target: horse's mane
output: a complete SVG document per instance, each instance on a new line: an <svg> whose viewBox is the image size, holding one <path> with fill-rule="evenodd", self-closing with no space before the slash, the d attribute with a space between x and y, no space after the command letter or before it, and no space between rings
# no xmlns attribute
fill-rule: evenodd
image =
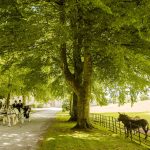
<svg viewBox="0 0 150 150"><path fill-rule="evenodd" d="M120 114L123 116L128 119L131 119L131 117L129 117L129 116L125 114Z"/></svg>

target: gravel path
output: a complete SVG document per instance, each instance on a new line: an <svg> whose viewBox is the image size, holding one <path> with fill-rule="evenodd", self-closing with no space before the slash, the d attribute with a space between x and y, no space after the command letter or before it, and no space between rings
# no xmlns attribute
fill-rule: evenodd
<svg viewBox="0 0 150 150"><path fill-rule="evenodd" d="M50 123L55 116L56 112L60 110L60 109L49 108L47 109L38 109L38 111L37 112L32 114L31 117L31 122L25 121L25 123L24 124L20 126L19 124L11 127L3 126L1 121L0 123L0 150L35 150L37 146L37 142L42 138L42 134L50 125Z"/></svg>

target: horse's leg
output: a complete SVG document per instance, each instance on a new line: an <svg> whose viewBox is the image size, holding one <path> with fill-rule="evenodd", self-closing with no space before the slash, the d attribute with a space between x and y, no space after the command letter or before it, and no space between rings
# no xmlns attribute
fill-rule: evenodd
<svg viewBox="0 0 150 150"><path fill-rule="evenodd" d="M21 122L23 125L24 121L24 117L21 113Z"/></svg>
<svg viewBox="0 0 150 150"><path fill-rule="evenodd" d="M31 121L29 111L26 115L26 117L28 120L29 123Z"/></svg>
<svg viewBox="0 0 150 150"><path fill-rule="evenodd" d="M16 125L16 118L15 111L13 112L14 114L12 115L13 121L13 125Z"/></svg>
<svg viewBox="0 0 150 150"><path fill-rule="evenodd" d="M13 114L11 117L12 119L12 125L15 125L14 118Z"/></svg>
<svg viewBox="0 0 150 150"><path fill-rule="evenodd" d="M136 130L138 129L134 129L133 132L134 135L136 135L138 131Z"/></svg>
<svg viewBox="0 0 150 150"><path fill-rule="evenodd" d="M18 114L15 114L16 124L18 123Z"/></svg>
<svg viewBox="0 0 150 150"><path fill-rule="evenodd" d="M129 137L129 129L127 127L127 136L125 137Z"/></svg>
<svg viewBox="0 0 150 150"><path fill-rule="evenodd" d="M14 125L18 124L17 123L17 117L15 113L14 115Z"/></svg>
<svg viewBox="0 0 150 150"><path fill-rule="evenodd" d="M21 111L19 115L21 124L25 123L24 122L24 117L22 113Z"/></svg>
<svg viewBox="0 0 150 150"><path fill-rule="evenodd" d="M147 135L149 128L148 130L148 126L146 130L146 127L147 126L143 127L142 128L145 133L145 138L146 140L148 135Z"/></svg>
<svg viewBox="0 0 150 150"><path fill-rule="evenodd" d="M9 128L11 125L11 120L9 116L7 116L8 124Z"/></svg>
<svg viewBox="0 0 150 150"><path fill-rule="evenodd" d="M19 123L18 122L18 118L16 114L15 115L15 124Z"/></svg>
<svg viewBox="0 0 150 150"><path fill-rule="evenodd" d="M130 136L132 140L132 129L130 129Z"/></svg>
<svg viewBox="0 0 150 150"><path fill-rule="evenodd" d="M29 123L31 120L30 115L29 113L28 119Z"/></svg>
<svg viewBox="0 0 150 150"><path fill-rule="evenodd" d="M7 124L6 123L6 116L4 116L3 119L3 125Z"/></svg>

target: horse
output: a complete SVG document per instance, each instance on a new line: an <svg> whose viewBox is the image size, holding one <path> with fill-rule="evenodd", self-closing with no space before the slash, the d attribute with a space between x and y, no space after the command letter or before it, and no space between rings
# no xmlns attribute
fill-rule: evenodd
<svg viewBox="0 0 150 150"><path fill-rule="evenodd" d="M20 121L22 125L24 122L24 109L22 108L18 108L20 109L16 108L18 111L19 112L18 117L19 123Z"/></svg>
<svg viewBox="0 0 150 150"><path fill-rule="evenodd" d="M131 118L134 120L139 120L141 118L138 116L136 116ZM138 129L134 129L133 131L134 135L140 131Z"/></svg>
<svg viewBox="0 0 150 150"><path fill-rule="evenodd" d="M4 126L7 122L8 126L16 125L18 121L18 115L19 113L17 109L12 107L13 106L9 106L7 109L6 106L3 106L1 110L1 114L3 115L3 124Z"/></svg>
<svg viewBox="0 0 150 150"><path fill-rule="evenodd" d="M28 119L29 123L30 121L30 114L31 110L30 106L26 105L28 106L21 107L17 108L19 107L15 107L18 109L19 113L18 118L19 116L19 121L23 124L25 120L23 119Z"/></svg>
<svg viewBox="0 0 150 150"><path fill-rule="evenodd" d="M127 132L126 136L128 137L129 135L129 131L131 136L132 132L132 130L135 130L140 128L141 126L142 128L145 133L145 138L146 140L148 135L147 134L149 129L149 125L147 120L143 119L138 118L140 119L135 119L128 116L129 115L119 113L118 121L121 121L124 125L125 129L126 127Z"/></svg>
<svg viewBox="0 0 150 150"><path fill-rule="evenodd" d="M29 105L27 105L23 107L24 112L24 116L27 120L28 118L29 123L30 121L30 115L31 109Z"/></svg>

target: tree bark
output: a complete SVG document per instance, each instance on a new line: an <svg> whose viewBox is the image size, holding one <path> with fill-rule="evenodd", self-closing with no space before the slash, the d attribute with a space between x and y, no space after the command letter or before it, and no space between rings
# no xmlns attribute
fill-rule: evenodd
<svg viewBox="0 0 150 150"><path fill-rule="evenodd" d="M78 113L77 106L77 96L74 92L73 94L73 98L72 101L71 110L70 114L71 116L69 120L70 121L77 121L77 111Z"/></svg>
<svg viewBox="0 0 150 150"><path fill-rule="evenodd" d="M83 76L83 84L81 88L80 89L80 94L78 96L78 111L77 124L75 128L84 128L84 129L88 128L92 128L92 126L89 119L89 105L91 94L91 84L92 68L92 62L91 55L89 53L85 52L84 59Z"/></svg>
<svg viewBox="0 0 150 150"><path fill-rule="evenodd" d="M9 92L6 99L6 108L8 108L10 104L10 94L12 93Z"/></svg>
<svg viewBox="0 0 150 150"><path fill-rule="evenodd" d="M10 76L9 74L8 83L8 91L9 91L7 95L6 102L6 108L8 108L10 104L10 100L11 92L11 85L12 87L11 83L10 79L11 81Z"/></svg>
<svg viewBox="0 0 150 150"><path fill-rule="evenodd" d="M22 99L23 105L26 105L26 96L24 95L22 95Z"/></svg>
<svg viewBox="0 0 150 150"><path fill-rule="evenodd" d="M67 47L66 42L61 43L60 47L60 51L62 64L62 69L66 80L71 87L73 91L77 96L77 126L76 124L75 128L85 129L90 128L92 127L90 123L89 116L89 103L91 91L90 91L91 86L92 66L92 61L91 56L89 52L89 48L86 44L82 45L82 34L81 36L80 31L82 28L82 12L80 7L77 7L77 24L76 22L75 26L76 27L72 26L75 30L76 34L74 34L73 39L74 39L73 44L73 49L74 69L74 74L71 73L68 66L67 57ZM60 8L60 23L64 26L66 22L65 21L65 0L60 0L61 3ZM84 56L82 56L84 58L84 62L82 62L81 58L81 49L84 49ZM75 1L77 4L78 6L78 1Z"/></svg>

